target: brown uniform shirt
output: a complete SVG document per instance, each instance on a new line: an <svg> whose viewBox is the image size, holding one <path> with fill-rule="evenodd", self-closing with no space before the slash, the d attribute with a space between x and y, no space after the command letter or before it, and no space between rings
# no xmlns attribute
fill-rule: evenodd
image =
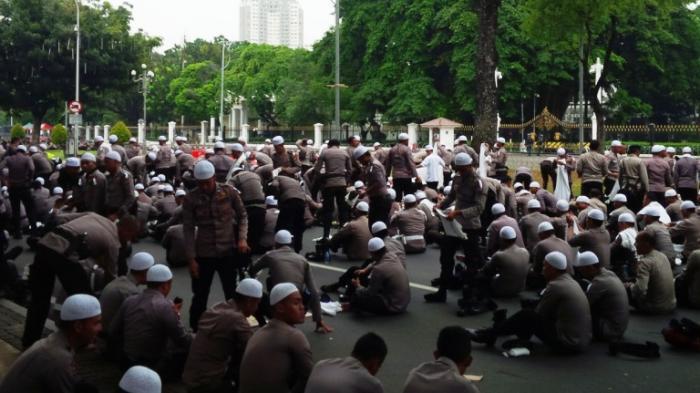
<svg viewBox="0 0 700 393"><path fill-rule="evenodd" d="M413 161L411 149L407 146L401 143L397 143L389 152L386 162L386 173L397 179L404 178L412 178L417 176L416 167Z"/></svg>
<svg viewBox="0 0 700 393"><path fill-rule="evenodd" d="M353 260L364 261L370 257L367 244L372 237L369 229L367 216L363 215L345 224L337 233L332 236L329 245L330 248L336 250L341 247L349 260Z"/></svg>
<svg viewBox="0 0 700 393"><path fill-rule="evenodd" d="M676 306L676 301L673 275L670 264L667 257L662 253L656 250L652 250L649 254L643 255L638 255L639 259L636 269L636 280L630 288L631 298L635 307L646 312L659 314L672 312Z"/></svg>
<svg viewBox="0 0 700 393"><path fill-rule="evenodd" d="M126 214L133 204L135 200L133 179L129 173L120 169L116 174L110 174L106 177L105 196L105 209L108 211L118 211L119 215Z"/></svg>
<svg viewBox="0 0 700 393"><path fill-rule="evenodd" d="M337 147L332 147L324 150L315 164L314 170L324 188L337 187L346 187L352 171L352 164L347 152ZM321 173L322 168L325 169L324 173Z"/></svg>
<svg viewBox="0 0 700 393"><path fill-rule="evenodd" d="M491 290L493 296L502 297L514 296L525 289L525 282L530 266L529 262L530 258L529 252L524 248L514 245L504 250L497 251L482 269L482 273L488 277L491 277Z"/></svg>
<svg viewBox="0 0 700 393"><path fill-rule="evenodd" d="M592 323L589 302L581 287L569 274L565 273L549 282L537 307L536 312L555 324L558 340L563 345L573 350L582 350L589 345L592 338Z"/></svg>

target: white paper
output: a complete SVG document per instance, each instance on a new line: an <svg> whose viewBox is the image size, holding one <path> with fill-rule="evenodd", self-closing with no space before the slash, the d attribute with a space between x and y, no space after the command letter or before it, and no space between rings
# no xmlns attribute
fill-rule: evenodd
<svg viewBox="0 0 700 393"><path fill-rule="evenodd" d="M461 225L458 221L454 220L447 220L447 214L455 208L450 208L445 210L436 209L437 215L441 222L446 236L455 237L461 239L466 240L467 238L466 234L462 231Z"/></svg>

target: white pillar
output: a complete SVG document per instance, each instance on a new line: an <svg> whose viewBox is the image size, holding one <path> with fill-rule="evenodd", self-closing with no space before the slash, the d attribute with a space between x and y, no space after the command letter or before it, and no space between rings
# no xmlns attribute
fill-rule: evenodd
<svg viewBox="0 0 700 393"><path fill-rule="evenodd" d="M90 139L90 134L92 126L86 126L85 129L85 141L91 140Z"/></svg>
<svg viewBox="0 0 700 393"><path fill-rule="evenodd" d="M454 147L454 128L440 128L440 144L445 146L450 149Z"/></svg>
<svg viewBox="0 0 700 393"><path fill-rule="evenodd" d="M241 128L241 132L240 137L247 141L249 140L249 127L251 127L247 124L243 124Z"/></svg>
<svg viewBox="0 0 700 393"><path fill-rule="evenodd" d="M103 136L106 144L108 142L109 134L109 133L111 126L109 125L104 125L103 131L104 129Z"/></svg>
<svg viewBox="0 0 700 393"><path fill-rule="evenodd" d="M217 135L216 130L216 118L212 116L210 119L209 126L210 126L210 130L209 132L211 136L215 136Z"/></svg>
<svg viewBox="0 0 700 393"><path fill-rule="evenodd" d="M409 142L409 146L412 146L418 143L418 124L414 123L411 123L407 125L408 129Z"/></svg>
<svg viewBox="0 0 700 393"><path fill-rule="evenodd" d="M139 120L138 123L138 132L137 139L138 143L142 146L145 146L145 124L143 120Z"/></svg>
<svg viewBox="0 0 700 393"><path fill-rule="evenodd" d="M92 140L93 139L97 136L100 135L101 130L101 126L97 125L95 125L94 128L94 132L93 136Z"/></svg>
<svg viewBox="0 0 700 393"><path fill-rule="evenodd" d="M174 138L176 123L175 121L172 121L168 122L168 141L171 146L174 142Z"/></svg>
<svg viewBox="0 0 700 393"><path fill-rule="evenodd" d="M323 126L325 126L321 123L318 123L314 124L314 148L320 148L323 143Z"/></svg>
<svg viewBox="0 0 700 393"><path fill-rule="evenodd" d="M205 147L207 142L207 138L208 122L206 121L202 121L201 124L200 143L203 147Z"/></svg>

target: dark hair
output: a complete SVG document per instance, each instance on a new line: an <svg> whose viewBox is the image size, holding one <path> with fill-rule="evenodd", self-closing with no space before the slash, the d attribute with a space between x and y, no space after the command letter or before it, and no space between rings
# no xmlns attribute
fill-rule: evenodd
<svg viewBox="0 0 700 393"><path fill-rule="evenodd" d="M388 236L388 229L385 229L380 231L373 233L374 238L375 237L381 238L383 239Z"/></svg>
<svg viewBox="0 0 700 393"><path fill-rule="evenodd" d="M379 359L383 361L387 354L388 350L385 342L380 336L370 331L358 339L353 348L352 352L352 356L362 362L374 359Z"/></svg>
<svg viewBox="0 0 700 393"><path fill-rule="evenodd" d="M641 150L641 146L637 145L633 145L628 148L628 152L631 154L636 154L640 152Z"/></svg>
<svg viewBox="0 0 700 393"><path fill-rule="evenodd" d="M337 139L330 139L327 144L328 147L339 146L340 146L340 141Z"/></svg>
<svg viewBox="0 0 700 393"><path fill-rule="evenodd" d="M471 342L469 333L463 328L459 326L450 326L442 329L439 334L437 344L437 349L440 355L448 358L452 360L456 363L462 362L471 356Z"/></svg>
<svg viewBox="0 0 700 393"><path fill-rule="evenodd" d="M598 150L598 149L600 146L600 142L597 140L592 140L590 143L590 149L593 150Z"/></svg>
<svg viewBox="0 0 700 393"><path fill-rule="evenodd" d="M647 232L643 231L639 232L636 239L638 243L640 241L649 244L652 248L656 248L656 243L655 239L653 235Z"/></svg>

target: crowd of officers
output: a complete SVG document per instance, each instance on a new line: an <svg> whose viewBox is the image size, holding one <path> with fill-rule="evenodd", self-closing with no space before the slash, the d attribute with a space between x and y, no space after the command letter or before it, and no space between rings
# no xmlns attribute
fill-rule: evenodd
<svg viewBox="0 0 700 393"><path fill-rule="evenodd" d="M302 140L289 149L280 135L255 148L242 140L230 145L218 141L198 159L184 137L177 137L172 147L162 135L155 146L141 146L132 138L124 147L113 134L106 142L97 136L91 152L59 162L48 159L45 145L27 147L15 139L0 150L3 188L0 209L6 227L16 239L25 236L36 254L28 272L29 301L23 340L26 351L0 386L0 391L90 391L90 386L77 380L72 363L73 352L90 344L98 337L102 351L126 372L119 389L129 392L160 391L160 378L182 380L191 392L321 392L325 391L382 392L375 375L388 351L381 337L371 333L359 338L350 357L313 363L307 338L293 326L303 323L308 309L319 333L334 330L321 317L329 294L338 291L343 310L388 315L405 312L411 300L406 254L422 254L431 243L440 247L440 275L431 282L438 290L424 296L427 302L446 302L448 290L462 289L458 314L473 315L498 309L494 299L517 296L529 288L541 294L508 319L503 310L496 311L493 327L469 333L462 328L444 328L437 342L436 359L411 371L404 391L477 391L461 375L471 362L470 340L493 345L499 336L518 336L503 347L524 346L533 335L556 350L578 353L593 339L620 341L628 324L630 307L649 314L671 313L678 305L700 308L700 216L696 215L698 162L687 147L678 157L662 146L653 146L651 159L640 159L640 148L615 141L604 154L597 140L577 159L562 149L541 164L545 187L535 181L529 168L516 168L514 180L508 174L505 140L501 138L478 154L462 135L453 147L410 148L408 135L401 133L392 148L363 146L359 137L350 137L347 148L330 139L317 152L312 141ZM363 263L349 269L335 282L317 288L308 258L320 261L338 258ZM187 329L179 317L183 299L169 299L174 274L168 266L189 268L192 292ZM563 201L546 189L548 177L558 189L557 173L567 172L569 196L574 170L581 180L581 195ZM55 279L59 280L64 300L58 319L59 331L41 340L45 320L51 313ZM156 262L149 253L132 253L132 244L148 236L158 239L166 250L166 261ZM22 274L2 253L3 290L21 292ZM324 230L314 253L301 255L304 231L318 221ZM219 274L226 300L206 308L214 274ZM78 295L78 316L64 319L65 306ZM26 367L34 362L55 363L52 367ZM254 278L267 269L265 285ZM153 390L136 386L143 381Z"/></svg>

